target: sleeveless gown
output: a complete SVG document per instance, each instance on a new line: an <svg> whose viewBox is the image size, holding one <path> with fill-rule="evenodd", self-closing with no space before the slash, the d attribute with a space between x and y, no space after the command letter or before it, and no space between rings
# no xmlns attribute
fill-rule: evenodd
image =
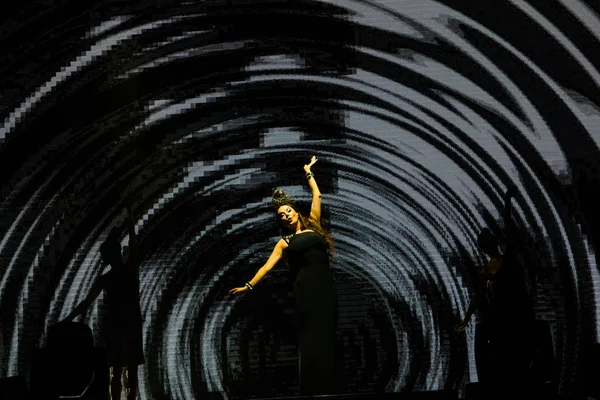
<svg viewBox="0 0 600 400"><path fill-rule="evenodd" d="M144 364L142 336L142 322L139 293L139 279L136 273L128 266L113 267L104 277L106 284L104 322L104 336L107 349L109 365L114 366L130 366Z"/></svg>
<svg viewBox="0 0 600 400"><path fill-rule="evenodd" d="M301 395L331 394L335 392L336 387L335 364L337 306L337 296L333 278L329 264L329 257L326 244L320 235L314 232L306 231L292 236L288 241L286 253L291 270L295 277L293 284L293 291L299 316L299 361L300 391Z"/></svg>
<svg viewBox="0 0 600 400"><path fill-rule="evenodd" d="M482 319L481 328L484 342L479 345L481 349L486 348L485 361L482 360L480 381L488 385L492 394L489 398L506 398L506 391L514 386L505 384L511 382L516 385L522 379L527 379L527 371L532 358L531 349L535 347L533 310L527 291L524 275L515 256L508 254L502 261L502 265L489 281L486 290L486 301L481 312Z"/></svg>

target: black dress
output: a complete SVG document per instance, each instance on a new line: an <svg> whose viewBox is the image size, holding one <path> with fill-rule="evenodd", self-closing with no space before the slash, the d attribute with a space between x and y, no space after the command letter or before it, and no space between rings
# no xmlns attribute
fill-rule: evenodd
<svg viewBox="0 0 600 400"><path fill-rule="evenodd" d="M105 308L103 325L104 337L106 343L109 366L131 366L144 364L142 333L142 322L139 292L139 279L136 270L127 265L123 266L112 267L110 271L102 277L106 280L105 287Z"/></svg>
<svg viewBox="0 0 600 400"><path fill-rule="evenodd" d="M300 391L301 395L333 394L336 388L335 361L337 306L337 296L332 274L329 265L329 257L326 244L319 234L310 231L306 231L294 235L288 239L288 245L286 252L289 264L294 275L293 291L300 319L299 334L299 361Z"/></svg>
<svg viewBox="0 0 600 400"><path fill-rule="evenodd" d="M479 349L485 351L485 360L482 365L480 380L491 393L486 397L491 399L508 397L506 392L512 390L513 386L506 383L511 382L518 386L523 387L528 379L528 369L533 357L532 352L535 346L533 309L528 295L524 274L513 252L507 252L498 271L490 277L486 290L486 303L482 311L484 317L481 329L486 342L480 344Z"/></svg>

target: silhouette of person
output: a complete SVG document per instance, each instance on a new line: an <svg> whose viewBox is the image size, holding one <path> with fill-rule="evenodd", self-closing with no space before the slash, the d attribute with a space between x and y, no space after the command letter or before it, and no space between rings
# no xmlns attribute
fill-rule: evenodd
<svg viewBox="0 0 600 400"><path fill-rule="evenodd" d="M518 233L512 221L512 210L511 199L516 195L516 188L511 185L505 193L503 214L505 243L504 251L500 252L500 242L487 227L478 234L478 245L489 258L487 265L479 272L476 288L463 321L454 328L460 333L466 329L473 314L478 310L478 325L476 335L476 356L479 378L489 398L503 396L510 392L514 393L516 382L526 383L528 365L533 357L532 338L534 323L533 309L527 289L524 272L518 260Z"/></svg>
<svg viewBox="0 0 600 400"><path fill-rule="evenodd" d="M126 222L128 226L130 255L125 263L122 258L120 241L118 235L121 229L113 228L101 246L100 250L103 261L111 266L110 270L96 281L86 298L66 317L64 321L70 321L87 309L100 293L104 291L106 308L103 318L103 328L107 351L108 361L111 371L111 381L110 390L112 399L120 399L122 387L121 382L123 367L126 367L127 380L128 384L126 390L128 400L134 400L137 395L137 366L144 363L142 336L142 321L139 297L139 263L138 244L131 209L128 205L128 217Z"/></svg>
<svg viewBox="0 0 600 400"><path fill-rule="evenodd" d="M300 391L301 395L317 395L334 393L336 386L335 359L337 310L337 296L332 274L330 270L329 259L333 249L333 241L329 233L321 227L321 194L310 168L318 160L313 156L310 163L303 167L312 193L311 213L307 218L299 212L294 200L279 189L274 192L272 204L276 210L276 215L283 232L270 257L245 286L232 289L229 293L237 294L249 291L270 271L285 254L295 278L293 285L293 292L300 319L299 334L299 359Z"/></svg>

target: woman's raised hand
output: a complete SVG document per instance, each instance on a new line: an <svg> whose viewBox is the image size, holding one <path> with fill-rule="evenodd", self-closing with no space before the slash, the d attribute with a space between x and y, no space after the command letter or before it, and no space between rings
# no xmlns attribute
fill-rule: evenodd
<svg viewBox="0 0 600 400"><path fill-rule="evenodd" d="M242 286L244 287L239 287L231 289L228 293L231 294L238 294L243 293L249 290L247 286Z"/></svg>
<svg viewBox="0 0 600 400"><path fill-rule="evenodd" d="M314 156L313 155L309 164L304 165L304 170L307 174L308 173L311 171L312 164L313 165L317 162L317 158Z"/></svg>

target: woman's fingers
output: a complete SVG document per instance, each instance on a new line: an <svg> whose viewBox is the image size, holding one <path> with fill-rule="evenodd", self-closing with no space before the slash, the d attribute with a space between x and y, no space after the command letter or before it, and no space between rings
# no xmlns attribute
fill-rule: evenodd
<svg viewBox="0 0 600 400"><path fill-rule="evenodd" d="M304 167L305 171L310 171L310 168L317 162L317 158L314 156L313 155L309 164L305 164Z"/></svg>

